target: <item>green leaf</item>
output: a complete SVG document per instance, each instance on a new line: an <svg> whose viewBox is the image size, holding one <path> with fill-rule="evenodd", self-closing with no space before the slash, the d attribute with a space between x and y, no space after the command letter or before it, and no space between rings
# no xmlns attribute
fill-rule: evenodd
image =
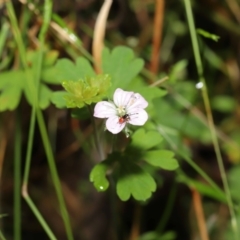
<svg viewBox="0 0 240 240"><path fill-rule="evenodd" d="M52 92L46 85L42 84L40 84L39 97L39 101L38 103L40 108L42 109L46 109L49 105L51 101L52 93Z"/></svg>
<svg viewBox="0 0 240 240"><path fill-rule="evenodd" d="M143 154L143 158L144 158L146 162L154 166L164 168L162 169L169 170L174 170L178 168L179 166L179 165L176 159L173 158L174 154L173 152L166 150L151 150L153 151L148 151Z"/></svg>
<svg viewBox="0 0 240 240"><path fill-rule="evenodd" d="M58 56L59 56L59 52L55 50L51 50L47 52L44 55L43 63L43 67L49 67L54 65L57 60Z"/></svg>
<svg viewBox="0 0 240 240"><path fill-rule="evenodd" d="M140 94L145 98L148 103L147 112L151 115L152 111L154 114L155 109L154 108L153 99L160 98L161 98L167 94L167 91L165 89L157 88L159 87L155 87L143 86L145 87L140 87L132 88L134 92L136 92Z"/></svg>
<svg viewBox="0 0 240 240"><path fill-rule="evenodd" d="M238 165L239 166L235 166L229 171L228 176L230 189L232 196L235 200L240 201L240 193L239 189L240 175L240 166Z"/></svg>
<svg viewBox="0 0 240 240"><path fill-rule="evenodd" d="M171 68L169 76L169 82L170 82L174 83L180 79L183 79L184 75L185 77L186 68L188 64L188 61L184 59L182 60L181 60L173 65Z"/></svg>
<svg viewBox="0 0 240 240"><path fill-rule="evenodd" d="M134 57L134 52L129 48L121 46L117 46L119 47L114 48L110 54L110 52L106 47L103 51L102 60L102 66L104 73L109 74L111 75L112 79L112 86L110 90L110 95L112 95L116 88L120 87L118 88L126 89L129 84L134 77L136 77L141 70L143 66L144 63L142 59Z"/></svg>
<svg viewBox="0 0 240 240"><path fill-rule="evenodd" d="M21 95L22 90L24 86L23 86L25 79L25 75L23 71L11 71L7 72L4 72L0 74L0 111L13 110L17 107L20 101Z"/></svg>
<svg viewBox="0 0 240 240"><path fill-rule="evenodd" d="M102 162L96 165L95 166L92 170L90 174L90 181L93 182L93 183L95 187L99 192L106 191L109 186L109 182L106 177L106 171L107 171L109 166L109 162L105 161Z"/></svg>
<svg viewBox="0 0 240 240"><path fill-rule="evenodd" d="M86 104L90 105L92 103L97 102L101 100L103 96L107 94L107 91L111 84L109 75L101 75L94 77L84 79L86 80L68 81L64 81L62 85L66 89L67 93L65 96L66 102L66 106L69 108L80 108L84 106Z"/></svg>
<svg viewBox="0 0 240 240"><path fill-rule="evenodd" d="M56 84L60 85L61 83L61 81L59 81L58 77L55 77L59 74L58 73L55 67L47 67L49 68L44 68L41 73L41 80L46 83L51 84Z"/></svg>
<svg viewBox="0 0 240 240"><path fill-rule="evenodd" d="M230 96L222 95L221 96L217 96L213 98L212 103L212 107L216 110L221 111L219 112L229 113L235 110L237 105L237 104L234 98Z"/></svg>
<svg viewBox="0 0 240 240"><path fill-rule="evenodd" d="M6 72L0 73L0 111L11 110L15 109L18 105L20 101L22 93L24 93L28 102L32 105L34 100L33 99L33 89L30 89L29 84L30 83L26 80L30 77L29 81L35 82L35 78L36 70L38 62L38 51L27 51L27 59L29 67L26 71L20 70ZM51 67L55 62L58 55L58 51L49 51L44 54L43 59L43 63L41 75L41 80L43 81L39 83L39 87L37 90L39 94L38 104L40 108L44 109L49 106L52 95L52 90L42 83L42 82L58 84L59 82L56 81L56 73L53 67Z"/></svg>
<svg viewBox="0 0 240 240"><path fill-rule="evenodd" d="M208 32L202 29L197 29L197 33L201 35L206 38L212 39L212 40L217 42L219 39L221 37L214 34Z"/></svg>
<svg viewBox="0 0 240 240"><path fill-rule="evenodd" d="M71 61L67 59L62 59L58 60L55 66L56 70L56 77L59 82L65 81L67 80L76 81L80 79L83 79L87 77L92 77L96 75L93 69L90 64L85 58L81 57L80 57L76 59L76 64L75 64Z"/></svg>
<svg viewBox="0 0 240 240"><path fill-rule="evenodd" d="M172 128L173 130L177 130L176 133L180 135L180 134L194 138L199 140L206 141L210 138L207 137L210 136L208 127L196 116L195 116L190 113L186 114L186 112L181 112L178 105L177 107L175 102L172 98L171 101L167 101L164 99L154 99L153 101L155 109L155 114L157 122L165 127L170 128L168 129Z"/></svg>
<svg viewBox="0 0 240 240"><path fill-rule="evenodd" d="M158 132L154 131L150 131L146 132L143 128L139 128L132 136L132 141L130 145L130 147L135 147L142 151L149 149L150 149L156 146L162 141L162 137L161 136Z"/></svg>
<svg viewBox="0 0 240 240"><path fill-rule="evenodd" d="M106 96L109 89L111 85L111 79L110 75L106 74L102 75L102 74L94 77L90 77L86 78L86 83L92 88L97 88L98 90L98 96L101 97Z"/></svg>
<svg viewBox="0 0 240 240"><path fill-rule="evenodd" d="M69 108L73 108L77 107L80 108L84 106L86 104L84 103L91 104L93 100L94 102L94 98L97 94L98 89L96 88L97 87L93 88L85 84L84 81L80 80L78 81L67 81L63 82L63 86L66 90L69 93L65 96L66 102L66 106Z"/></svg>
<svg viewBox="0 0 240 240"><path fill-rule="evenodd" d="M156 184L154 180L149 173L145 172L142 168L135 164L131 163L128 161L121 161L120 164L116 188L117 188L117 193L119 197L122 201L126 201L130 198L131 194L136 200L144 201L151 197L152 193L156 190Z"/></svg>
<svg viewBox="0 0 240 240"><path fill-rule="evenodd" d="M51 98L51 102L55 105L56 105L57 108L65 108L66 106L66 102L65 97L67 93L66 91L57 91L53 93Z"/></svg>
<svg viewBox="0 0 240 240"><path fill-rule="evenodd" d="M21 95L21 89L18 89L16 86L11 88L10 87L5 89L0 96L0 111L13 110L17 107L20 101Z"/></svg>

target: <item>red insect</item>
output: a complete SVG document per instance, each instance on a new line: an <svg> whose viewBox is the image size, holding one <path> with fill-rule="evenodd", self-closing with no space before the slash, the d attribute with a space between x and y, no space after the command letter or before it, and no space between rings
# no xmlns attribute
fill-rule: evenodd
<svg viewBox="0 0 240 240"><path fill-rule="evenodd" d="M120 117L119 118L119 124L124 124L122 123L126 122L130 120L130 118L129 114L126 114Z"/></svg>

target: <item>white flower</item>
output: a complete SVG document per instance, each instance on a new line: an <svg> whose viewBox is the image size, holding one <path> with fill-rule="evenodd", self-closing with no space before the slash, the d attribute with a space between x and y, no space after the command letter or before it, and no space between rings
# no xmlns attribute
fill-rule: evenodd
<svg viewBox="0 0 240 240"><path fill-rule="evenodd" d="M97 103L94 109L94 116L98 118L107 118L106 125L107 129L114 134L116 134L123 130L126 124L138 125L139 126L144 125L148 118L148 114L144 109L148 106L148 102L138 93L131 92L125 91L119 88L114 92L113 98L114 102L100 101L102 102Z"/></svg>

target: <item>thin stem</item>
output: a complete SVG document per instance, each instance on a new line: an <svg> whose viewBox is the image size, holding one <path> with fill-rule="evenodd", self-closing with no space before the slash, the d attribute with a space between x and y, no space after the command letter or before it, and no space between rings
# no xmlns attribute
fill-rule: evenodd
<svg viewBox="0 0 240 240"><path fill-rule="evenodd" d="M33 106L31 113L30 123L29 130L28 140L27 147L26 156L24 172L23 180L23 184L28 185L29 174L30 172L31 157L33 144L34 134L35 125L36 121L36 116L35 109Z"/></svg>
<svg viewBox="0 0 240 240"><path fill-rule="evenodd" d="M9 31L9 29L10 27L8 22L3 21L2 26L1 24L0 40L0 56L1 56L4 49L4 46L7 40L8 35Z"/></svg>
<svg viewBox="0 0 240 240"><path fill-rule="evenodd" d="M230 191L225 170L223 163L222 155L221 155L219 143L218 141L211 109L209 97L208 98L208 93L205 79L203 75L203 67L200 55L199 45L198 44L194 21L192 11L190 0L184 0L187 17L190 31L193 48L195 60L196 65L199 78L199 81L203 83L202 91L202 95L204 102L206 112L209 126L216 156L219 168L223 183L224 190L226 194L227 201L231 217L232 228L235 236L235 239L238 240L239 238L239 232L236 217L234 211L234 209Z"/></svg>
<svg viewBox="0 0 240 240"><path fill-rule="evenodd" d="M21 238L21 131L19 114L17 111L16 116L16 124L15 137L14 156L14 225L14 239L16 240L20 240Z"/></svg>
<svg viewBox="0 0 240 240"><path fill-rule="evenodd" d="M209 240L209 238L206 226L206 221L205 221L203 209L202 204L201 197L199 193L196 189L192 189L192 194L193 204L196 216L199 229L201 238L201 240Z"/></svg>
<svg viewBox="0 0 240 240"><path fill-rule="evenodd" d="M51 146L46 128L41 110L39 108L37 111L37 119L40 130L41 136L48 162L53 182L56 192L62 217L63 219L66 230L67 236L69 240L74 240L73 236L69 217L66 207L61 188L61 185L57 171Z"/></svg>
<svg viewBox="0 0 240 240"><path fill-rule="evenodd" d="M26 165L24 175L24 180L22 190L23 196L46 231L49 232L50 230L45 221L34 205L32 201L28 195L27 190L28 178L30 166L30 162L34 132L35 120L35 113L37 113L38 122L39 122L40 131L42 135L44 145L50 167L50 170L53 177L54 184L59 202L61 211L67 234L69 240L73 240L70 223L64 201L61 191L60 186L60 181L59 181L51 149L50 148L50 143L46 132L46 128L41 114L41 110L37 107L38 97L38 90L37 86L39 85L40 76L42 65L43 54L44 48L44 40L45 36L49 23L51 12L52 0L45 0L43 24L41 29L39 38L40 40L40 49L39 53L38 58L35 82L33 80L33 76L29 74L29 71L26 71L28 87L31 94L31 98L33 103L30 126L28 146L26 160ZM12 4L11 0L6 2L7 8L13 29L13 31L19 50L22 63L25 69L29 68L28 67L26 57L26 51L22 39L20 31L18 27L16 18Z"/></svg>
<svg viewBox="0 0 240 240"><path fill-rule="evenodd" d="M27 63L26 53L23 42L21 36L20 29L19 31L18 23L11 0L7 0L9 1L6 1L6 5L7 9L11 24L13 33L18 46L18 48L22 62L23 65L26 70L28 68Z"/></svg>
<svg viewBox="0 0 240 240"><path fill-rule="evenodd" d="M39 211L38 210L34 203L31 199L27 194L27 192L23 190L23 195L25 199L25 200L32 211L36 217L43 228L50 239L51 240L57 240L56 236L53 233L45 221L43 217Z"/></svg>
<svg viewBox="0 0 240 240"><path fill-rule="evenodd" d="M26 73L26 78L28 90L30 91L31 98L33 103L30 124L29 137L28 142L26 159L26 163L24 173L24 177L22 189L22 194L26 201L29 205L35 215L40 222L46 232L46 233L50 233L51 231L44 219L33 204L31 199L30 198L27 193L27 188L28 180L30 165L32 148L34 132L35 122L35 114L36 108L35 103L37 102L36 95L37 97L37 92L35 84L34 84L32 75L27 70ZM6 3L7 10L11 24L13 33L19 50L20 56L21 61L24 69L28 69L28 66L26 56L26 52L19 28L18 26L16 17L11 0L7 0ZM50 239L57 239L54 237L50 237ZM52 235L54 234L49 234Z"/></svg>

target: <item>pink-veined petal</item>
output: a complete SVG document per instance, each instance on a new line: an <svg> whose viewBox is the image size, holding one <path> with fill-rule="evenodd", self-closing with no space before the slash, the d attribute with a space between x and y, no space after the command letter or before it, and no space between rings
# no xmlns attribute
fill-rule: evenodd
<svg viewBox="0 0 240 240"><path fill-rule="evenodd" d="M115 90L113 98L114 100L114 104L115 102L116 106L120 107L121 106L126 106L134 94L135 93L131 92L125 91L119 88Z"/></svg>
<svg viewBox="0 0 240 240"><path fill-rule="evenodd" d="M123 127L124 128L126 124L126 122L125 122L121 124L119 122L119 117L117 116L112 116L108 118L106 122L106 127L108 130L109 131L114 134L116 134L122 131Z"/></svg>
<svg viewBox="0 0 240 240"><path fill-rule="evenodd" d="M136 125L140 126L144 125L147 120L148 120L148 116L147 112L143 109L133 109L136 110L136 111L129 113L130 120L129 118L128 123L133 124L131 125Z"/></svg>
<svg viewBox="0 0 240 240"><path fill-rule="evenodd" d="M112 116L116 116L117 115L117 111L115 105L112 103L105 101L100 101L102 102L98 102L95 106L94 111L94 117L103 118L108 118Z"/></svg>
<svg viewBox="0 0 240 240"><path fill-rule="evenodd" d="M134 108L143 108L143 109L147 107L148 106L148 102L138 93L135 93L130 100L127 106L127 111L129 112L133 111Z"/></svg>

